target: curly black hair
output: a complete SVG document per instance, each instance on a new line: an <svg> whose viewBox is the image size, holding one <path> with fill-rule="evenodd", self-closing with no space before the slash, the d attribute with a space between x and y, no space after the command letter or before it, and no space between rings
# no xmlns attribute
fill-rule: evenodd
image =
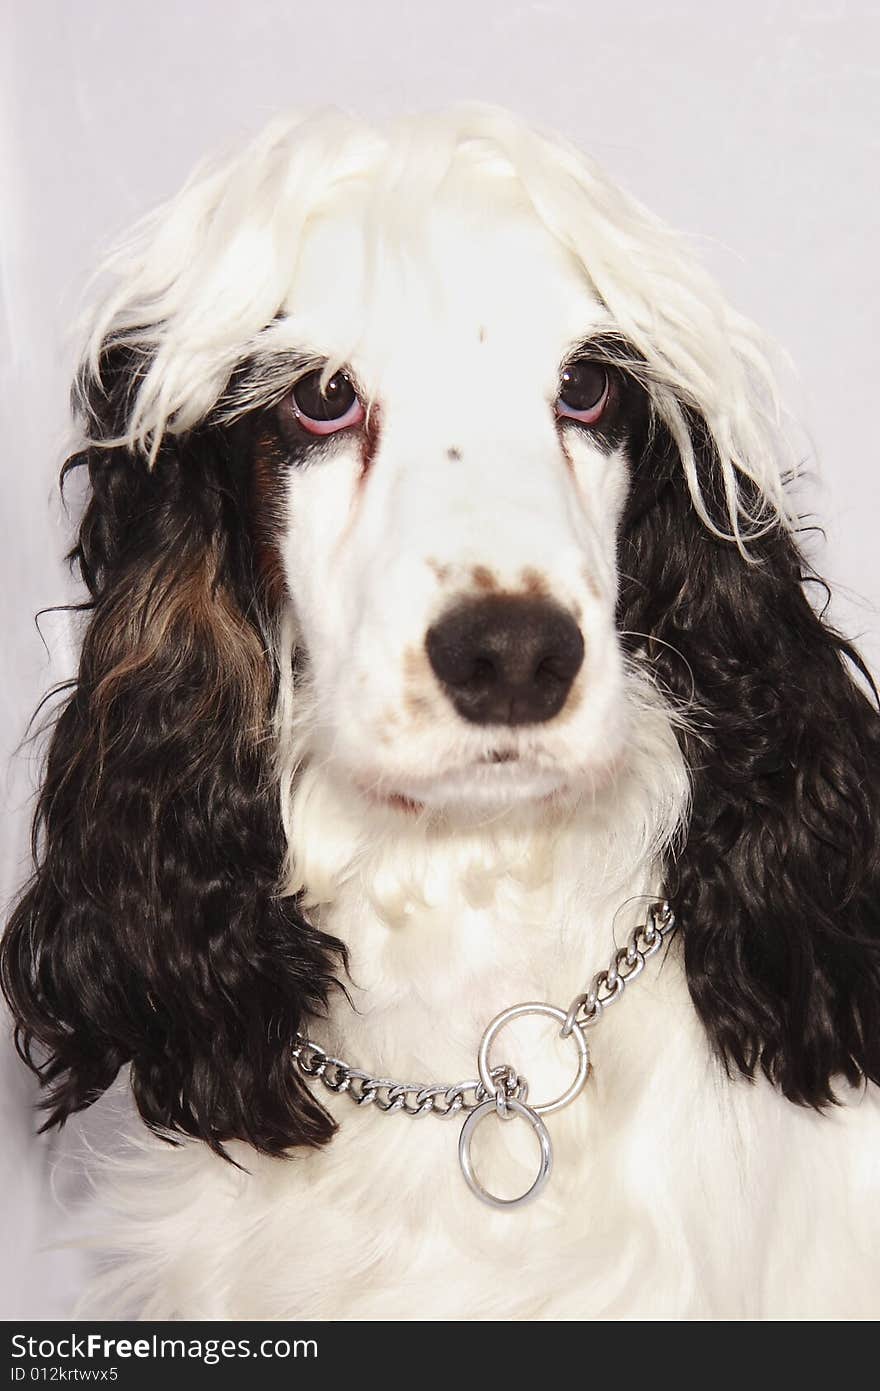
<svg viewBox="0 0 880 1391"><path fill-rule="evenodd" d="M308 923L294 898L278 892L284 838L272 768L272 707L278 676L270 610L247 519L248 431L207 425L183 439L167 438L153 467L122 449L89 447L66 462L64 473L87 468L91 492L71 557L88 589L89 620L76 680L53 730L32 836L36 871L9 922L2 949L2 986L15 1018L18 1051L47 1088L48 1127L93 1103L129 1062L134 1096L144 1121L160 1132L195 1135L222 1153L222 1141L237 1137L270 1154L327 1140L336 1127L290 1063L301 1018L324 1011L345 947ZM115 433L136 365L129 354L110 351L101 369L105 390L78 404L98 438Z"/></svg>

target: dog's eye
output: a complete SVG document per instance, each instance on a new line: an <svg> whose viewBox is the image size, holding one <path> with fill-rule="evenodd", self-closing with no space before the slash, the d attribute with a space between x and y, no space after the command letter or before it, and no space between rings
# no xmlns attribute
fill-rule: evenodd
<svg viewBox="0 0 880 1391"><path fill-rule="evenodd" d="M559 392L556 402L557 415L587 424L592 424L600 418L608 401L609 391L609 377L605 367L588 360L579 360L568 364L562 371Z"/></svg>
<svg viewBox="0 0 880 1391"><path fill-rule="evenodd" d="M364 418L364 408L351 381L343 371L338 371L322 386L322 372L316 369L301 378L292 389L288 398L292 412L303 429L314 435L328 435L361 423Z"/></svg>

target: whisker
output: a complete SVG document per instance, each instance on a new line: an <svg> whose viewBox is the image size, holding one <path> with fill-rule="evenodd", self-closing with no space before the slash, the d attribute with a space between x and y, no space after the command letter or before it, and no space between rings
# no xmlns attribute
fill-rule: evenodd
<svg viewBox="0 0 880 1391"><path fill-rule="evenodd" d="M648 642L656 643L664 647L680 659L687 670L691 684L691 691L685 705L689 706L695 701L696 691L696 682L693 670L688 660L680 650L672 644L653 634L648 634L632 630L620 630L620 637L630 637L641 638Z"/></svg>

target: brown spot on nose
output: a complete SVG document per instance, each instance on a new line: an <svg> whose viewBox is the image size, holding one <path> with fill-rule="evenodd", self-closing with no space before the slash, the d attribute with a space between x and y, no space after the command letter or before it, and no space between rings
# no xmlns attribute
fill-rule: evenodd
<svg viewBox="0 0 880 1391"><path fill-rule="evenodd" d="M447 456L450 461L456 462L460 461L462 456L461 451L458 447L450 447L447 452Z"/></svg>
<svg viewBox="0 0 880 1391"><path fill-rule="evenodd" d="M494 591L500 589L500 584L494 573L487 567L481 565L477 565L472 568L471 574L473 583L476 588L486 591Z"/></svg>
<svg viewBox="0 0 880 1391"><path fill-rule="evenodd" d="M405 697L405 706L414 723L422 723L426 717L432 713L432 704L425 695L414 693L408 693Z"/></svg>
<svg viewBox="0 0 880 1391"><path fill-rule="evenodd" d="M536 598L548 598L550 590L546 577L534 569L527 568L522 571L521 578L522 588L525 593Z"/></svg>
<svg viewBox="0 0 880 1391"><path fill-rule="evenodd" d="M409 646L404 650L403 659L404 678L408 682L413 682L429 673L429 666L426 653L415 646Z"/></svg>
<svg viewBox="0 0 880 1391"><path fill-rule="evenodd" d="M433 572L439 583L444 583L448 580L450 573L450 566L442 564L432 557L426 560L427 567Z"/></svg>

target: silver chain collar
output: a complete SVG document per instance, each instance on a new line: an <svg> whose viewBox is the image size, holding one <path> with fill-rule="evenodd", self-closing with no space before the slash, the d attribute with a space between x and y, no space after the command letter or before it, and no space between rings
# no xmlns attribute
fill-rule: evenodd
<svg viewBox="0 0 880 1391"><path fill-rule="evenodd" d="M299 1033L291 1055L305 1077L318 1079L331 1092L348 1095L357 1106L371 1105L386 1113L401 1111L410 1116L435 1115L445 1119L464 1111L467 1115L459 1139L459 1159L465 1180L479 1199L496 1208L512 1209L536 1197L548 1180L552 1169L552 1144L541 1116L565 1107L579 1095L589 1075L590 1061L585 1029L596 1025L607 1008L614 1004L675 929L675 916L667 901L655 901L647 910L646 921L632 929L625 946L615 950L609 966L595 974L586 992L577 995L566 1010L545 1003L529 1002L508 1007L492 1020L482 1036L477 1057L479 1079L447 1084L404 1083L370 1074L326 1053L318 1044ZM492 1066L489 1053L497 1033L515 1018L536 1014L548 1016L560 1023L560 1037L573 1039L577 1053L577 1072L571 1085L558 1097L548 1102L528 1104L528 1082L507 1064ZM528 1121L536 1132L541 1152L539 1172L528 1191L512 1199L499 1198L487 1191L475 1175L469 1154L474 1128L490 1113L506 1121L516 1116Z"/></svg>

